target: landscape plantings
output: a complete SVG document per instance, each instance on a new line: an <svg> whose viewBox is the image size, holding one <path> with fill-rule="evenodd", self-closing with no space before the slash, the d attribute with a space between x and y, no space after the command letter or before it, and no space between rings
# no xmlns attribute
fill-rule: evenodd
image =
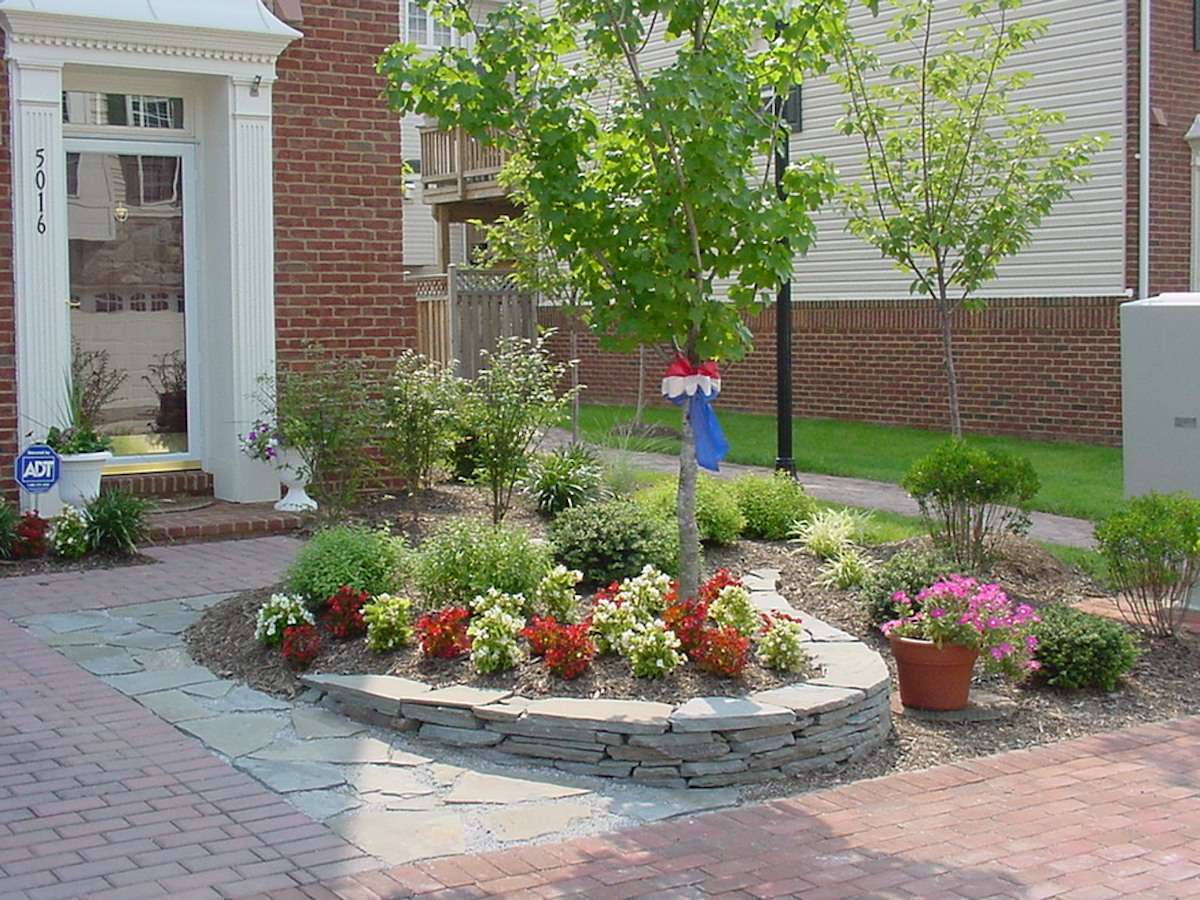
<svg viewBox="0 0 1200 900"><path fill-rule="evenodd" d="M55 555L64 559L78 559L86 555L89 549L88 532L88 519L86 510L68 505L63 507L57 516L48 523L50 530L50 544Z"/></svg>
<svg viewBox="0 0 1200 900"><path fill-rule="evenodd" d="M1040 621L1033 625L1032 632L1037 640L1035 659L1040 665L1039 678L1056 687L1072 690L1093 688L1108 692L1116 691L1122 677L1132 669L1141 654L1133 634L1119 623L1061 604L1051 604L1039 609Z"/></svg>
<svg viewBox="0 0 1200 900"><path fill-rule="evenodd" d="M927 457L916 462L901 483L919 504L934 540L966 571L977 571L985 567L993 553L998 540L1006 534L1024 534L1029 528L1028 502L1038 491L1038 478L1029 461L1006 453L990 451L951 439Z"/></svg>
<svg viewBox="0 0 1200 900"><path fill-rule="evenodd" d="M747 666L750 640L735 628L726 626L705 629L696 648L688 655L701 670L726 678L738 678Z"/></svg>
<svg viewBox="0 0 1200 900"><path fill-rule="evenodd" d="M803 647L804 635L800 618L776 610L776 612L762 615L762 634L758 642L757 655L760 662L766 667L785 672L802 672L808 661Z"/></svg>
<svg viewBox="0 0 1200 900"><path fill-rule="evenodd" d="M650 620L640 619L633 622L620 641L620 653L626 658L635 677L644 678L658 678L669 674L686 661L687 657L682 653L679 639L673 632L669 631L661 620Z"/></svg>
<svg viewBox="0 0 1200 900"><path fill-rule="evenodd" d="M415 629L419 637L422 653L425 657L435 659L455 659L470 650L470 641L467 631L471 611L463 607L450 607L422 615L415 624Z"/></svg>
<svg viewBox="0 0 1200 900"><path fill-rule="evenodd" d="M413 560L413 580L425 599L427 606L467 605L477 596L493 588L508 593L533 597L543 577L551 568L550 553L544 545L534 542L526 529L503 525L495 525L480 519L458 518L443 522L424 542Z"/></svg>
<svg viewBox="0 0 1200 900"><path fill-rule="evenodd" d="M573 444L535 458L531 464L525 487L540 511L549 515L556 515L565 509L598 499L602 491L604 471L596 452L581 444Z"/></svg>
<svg viewBox="0 0 1200 900"><path fill-rule="evenodd" d="M10 559L13 555L13 551L17 538L17 529L21 518L16 508L0 498L0 559Z"/></svg>
<svg viewBox="0 0 1200 900"><path fill-rule="evenodd" d="M770 476L748 475L741 476L732 483L738 506L745 523L741 533L746 537L777 541L786 539L798 525L814 514L817 508L815 501L805 491L797 479L783 472L777 472Z"/></svg>
<svg viewBox="0 0 1200 900"><path fill-rule="evenodd" d="M749 591L741 584L730 584L721 588L716 598L709 606L708 617L721 628L730 628L747 638L755 633L759 626L759 614L752 602Z"/></svg>
<svg viewBox="0 0 1200 900"><path fill-rule="evenodd" d="M525 626L525 620L509 611L510 605L501 602L485 606L472 617L467 629L467 636L470 642L470 658L475 670L481 674L488 674L512 669L522 658L523 652L517 640Z"/></svg>
<svg viewBox="0 0 1200 900"><path fill-rule="evenodd" d="M588 622L573 624L558 624L543 653L544 662L548 671L555 676L564 680L570 680L580 677L590 665L596 653L596 647L591 638Z"/></svg>
<svg viewBox="0 0 1200 900"><path fill-rule="evenodd" d="M747 523L739 507L737 495L730 484L703 475L698 480L696 488L695 515L701 541L719 545L732 545L741 535ZM664 480L637 493L634 498L647 514L668 521L674 521L678 505L677 484Z"/></svg>
<svg viewBox="0 0 1200 900"><path fill-rule="evenodd" d="M649 564L668 573L676 572L678 555L678 538L674 528L659 518L648 516L635 504L626 499L589 504L566 510L551 523L550 534L556 558L568 567L581 571L585 579L593 584L607 584L635 574Z"/></svg>
<svg viewBox="0 0 1200 900"><path fill-rule="evenodd" d="M347 640L362 634L367 630L362 609L369 599L367 592L344 586L328 599L323 614L323 619L331 634L338 640Z"/></svg>
<svg viewBox="0 0 1200 900"><path fill-rule="evenodd" d="M114 490L103 492L88 504L85 515L86 521L85 537L90 551L112 555L130 555L136 552L137 544L145 539L147 531L146 515L151 505L147 500L124 491Z"/></svg>
<svg viewBox="0 0 1200 900"><path fill-rule="evenodd" d="M296 668L302 669L308 667L319 654L321 649L321 641L319 633L313 625L309 624L292 625L285 629L282 640L282 655L287 662Z"/></svg>
<svg viewBox="0 0 1200 900"><path fill-rule="evenodd" d="M1176 634L1188 605L1188 599L1200 576L1200 501L1183 493L1167 495L1153 493L1131 499L1096 528L1096 537L1111 579L1117 590L1116 603L1128 622L1152 635L1168 638Z"/></svg>
<svg viewBox="0 0 1200 900"><path fill-rule="evenodd" d="M876 625L901 617L907 613L897 605L895 595L915 596L924 588L937 582L953 573L953 568L937 551L906 548L897 551L885 562L873 568L859 588L859 597L870 621Z"/></svg>
<svg viewBox="0 0 1200 900"><path fill-rule="evenodd" d="M826 561L816 582L819 586L847 590L861 586L869 577L875 566L873 561L855 546L848 546L839 551L836 555Z"/></svg>
<svg viewBox="0 0 1200 900"><path fill-rule="evenodd" d="M339 525L319 530L300 550L285 576L289 592L303 597L311 607L318 608L344 586L373 595L388 593L397 588L408 559L408 550L402 538L393 537L386 529L372 529L360 526Z"/></svg>
<svg viewBox="0 0 1200 900"><path fill-rule="evenodd" d="M533 596L535 609L562 623L572 623L577 619L579 602L576 590L583 577L581 572L559 564L544 575L535 590Z"/></svg>
<svg viewBox="0 0 1200 900"><path fill-rule="evenodd" d="M414 634L412 622L412 602L409 598L384 594L372 599L362 607L362 615L367 627L367 645L374 651L380 653L391 652L407 645L412 641Z"/></svg>
<svg viewBox="0 0 1200 900"><path fill-rule="evenodd" d="M384 387L381 405L382 452L389 469L400 477L410 493L432 487L436 467L451 458L457 434L456 412L461 400L463 386L450 367L407 349L399 357Z"/></svg>
<svg viewBox="0 0 1200 900"><path fill-rule="evenodd" d="M14 537L11 547L11 554L14 559L38 559L46 555L49 545L49 535L53 525L52 521L43 518L35 511L29 511L22 515L16 526ZM86 551L86 537L83 542Z"/></svg>
<svg viewBox="0 0 1200 900"><path fill-rule="evenodd" d="M257 612L254 636L257 641L268 647L277 647L282 644L285 632L290 626L315 625L315 618L301 597L284 594L273 594L262 605Z"/></svg>
<svg viewBox="0 0 1200 900"><path fill-rule="evenodd" d="M805 550L823 560L833 559L852 546L863 532L870 520L870 514L842 508L834 509L826 508L813 513L808 519L797 524L792 531L792 539L801 545Z"/></svg>

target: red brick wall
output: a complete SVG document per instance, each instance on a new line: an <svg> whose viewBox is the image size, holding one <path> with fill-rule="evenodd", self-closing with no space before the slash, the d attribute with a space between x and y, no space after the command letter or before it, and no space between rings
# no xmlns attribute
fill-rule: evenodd
<svg viewBox="0 0 1200 900"><path fill-rule="evenodd" d="M305 35L284 53L278 64L279 80L274 88L277 273L276 316L280 359L295 358L305 343L316 341L334 351L386 359L415 342L415 304L403 278L402 229L403 187L399 121L380 98L383 82L373 69L382 49L399 38L400 0L304 0L301 29Z"/></svg>
<svg viewBox="0 0 1200 900"><path fill-rule="evenodd" d="M17 451L17 421L14 287L12 261L12 180L10 140L0 141L0 486L0 494L15 500L16 490L12 480L11 461ZM11 115L7 71L0 53L0 135L11 135Z"/></svg>
<svg viewBox="0 0 1200 900"><path fill-rule="evenodd" d="M1193 0L1157 0L1152 7L1151 106L1165 116L1165 125L1151 123L1151 201L1150 294L1190 289L1191 212L1191 151L1184 137L1200 110L1200 54L1193 49ZM1139 44L1140 0L1131 0L1126 10L1129 21L1127 111L1127 259L1128 285L1136 289L1138 262L1138 224Z"/></svg>
<svg viewBox="0 0 1200 900"><path fill-rule="evenodd" d="M1057 300L994 300L986 312L962 314L956 324L957 358L965 428L969 431L1116 445L1121 438L1118 298L1080 298ZM947 427L947 402L936 311L925 301L800 303L794 313L793 374L794 408L796 416L839 418L940 429ZM745 360L724 368L722 404L725 408L774 413L775 393L774 312L770 310L750 320L756 348ZM589 334L580 335L581 379L589 386L584 396L591 402L633 403L636 391L636 355L603 353ZM561 328L554 340L555 351L564 359L569 354L568 323L554 310L543 310L542 323ZM648 353L647 394L656 396L664 360L656 353Z"/></svg>

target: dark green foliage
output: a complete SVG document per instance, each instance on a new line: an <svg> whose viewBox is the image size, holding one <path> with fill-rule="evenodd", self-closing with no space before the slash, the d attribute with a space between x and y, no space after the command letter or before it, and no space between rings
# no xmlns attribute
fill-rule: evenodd
<svg viewBox="0 0 1200 900"><path fill-rule="evenodd" d="M7 502L0 500L0 559L10 559L17 536L17 527L20 521L20 516L16 508Z"/></svg>
<svg viewBox="0 0 1200 900"><path fill-rule="evenodd" d="M673 524L658 517L646 515L641 506L626 500L614 500L590 504L566 510L555 519L551 527L551 538L557 559L569 568L580 570L588 582L604 585L639 573L644 566L650 564L670 574L675 574L678 561L679 534Z"/></svg>
<svg viewBox="0 0 1200 900"><path fill-rule="evenodd" d="M889 560L873 570L859 591L859 597L871 622L877 625L898 618L900 614L891 599L897 591L902 591L912 598L920 591L940 580L944 576L956 573L955 567L937 552L907 549L903 549L894 554Z"/></svg>
<svg viewBox="0 0 1200 900"><path fill-rule="evenodd" d="M444 523L423 543L414 561L413 572L415 583L424 596L426 609L460 605L468 606L474 598L492 588L508 594L522 594L531 601L536 587L551 565L549 550L543 544L535 543L525 529L491 524L481 519L459 518Z"/></svg>
<svg viewBox="0 0 1200 900"><path fill-rule="evenodd" d="M948 552L960 566L971 570L982 569L992 554L996 541L1006 533L1023 534L1029 527L1028 504L1041 486L1032 464L1026 459L1006 452L989 450L953 439L943 444L932 453L914 463L902 481L902 485L918 503L934 540Z"/></svg>
<svg viewBox="0 0 1200 900"><path fill-rule="evenodd" d="M1034 625L1033 633L1039 642L1033 658L1041 664L1040 675L1048 684L1067 689L1097 688L1110 692L1117 689L1121 677L1133 667L1140 654L1134 635L1119 623L1061 604L1054 604L1039 609L1040 622Z"/></svg>
<svg viewBox="0 0 1200 900"><path fill-rule="evenodd" d="M748 475L739 478L732 483L739 508L745 521L743 533L746 537L779 541L787 539L793 526L809 517L816 510L816 501L806 493L798 480L782 472L770 476Z"/></svg>
<svg viewBox="0 0 1200 900"><path fill-rule="evenodd" d="M594 500L599 497L604 473L596 453L582 444L574 444L556 450L540 457L532 463L526 483L526 489L543 513L554 515L565 509Z"/></svg>
<svg viewBox="0 0 1200 900"><path fill-rule="evenodd" d="M363 527L342 525L321 530L301 549L286 576L288 591L301 596L312 608L320 607L344 585L374 597L395 590L408 560L408 552L403 540L392 536L385 530L374 530Z"/></svg>
<svg viewBox="0 0 1200 900"><path fill-rule="evenodd" d="M742 533L746 522L739 508L737 497L731 485L710 477L700 477L697 484L696 503L696 518L701 541L719 545L733 544ZM651 515L672 522L676 521L677 485L674 481L662 481L637 493L634 498L636 503Z"/></svg>
<svg viewBox="0 0 1200 900"><path fill-rule="evenodd" d="M117 555L134 553L138 543L145 538L147 529L146 514L149 508L149 502L126 491L113 490L103 493L87 506L87 523L85 533L88 547L94 552Z"/></svg>
<svg viewBox="0 0 1200 900"><path fill-rule="evenodd" d="M1166 495L1153 493L1132 499L1096 527L1096 536L1123 614L1134 625L1158 636L1169 636L1175 633L1186 609L1190 592L1200 576L1200 501L1184 493Z"/></svg>

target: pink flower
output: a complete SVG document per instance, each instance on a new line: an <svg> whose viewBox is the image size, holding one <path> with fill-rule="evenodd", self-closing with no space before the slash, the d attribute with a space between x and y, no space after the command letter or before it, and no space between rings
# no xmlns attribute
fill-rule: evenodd
<svg viewBox="0 0 1200 900"><path fill-rule="evenodd" d="M945 610L939 607L934 609L930 611L930 616L934 619L938 619L942 618L945 614Z"/></svg>
<svg viewBox="0 0 1200 900"><path fill-rule="evenodd" d="M1027 651L1032 652L1036 650L1039 645L1038 638L1034 635L1027 635L1025 638L1025 644Z"/></svg>

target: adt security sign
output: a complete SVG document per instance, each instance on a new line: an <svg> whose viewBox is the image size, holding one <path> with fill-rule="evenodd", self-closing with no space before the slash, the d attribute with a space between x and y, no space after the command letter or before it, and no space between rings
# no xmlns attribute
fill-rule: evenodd
<svg viewBox="0 0 1200 900"><path fill-rule="evenodd" d="M52 448L44 444L35 444L30 446L16 458L15 466L16 480L23 489L32 494L41 494L50 491L60 479L60 458Z"/></svg>

